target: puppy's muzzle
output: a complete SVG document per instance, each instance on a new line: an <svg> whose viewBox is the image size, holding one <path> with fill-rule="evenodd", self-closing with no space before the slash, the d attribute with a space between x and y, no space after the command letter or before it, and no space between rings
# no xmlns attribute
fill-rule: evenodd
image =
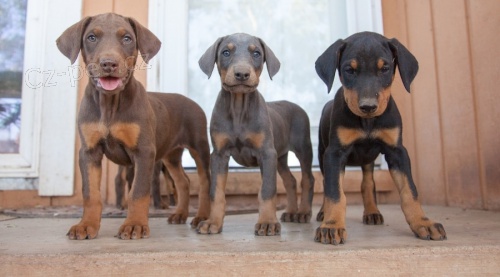
<svg viewBox="0 0 500 277"><path fill-rule="evenodd" d="M250 74L251 74L250 70L248 67L240 66L235 66L234 71L234 77L237 81L241 82L245 82L250 78Z"/></svg>
<svg viewBox="0 0 500 277"><path fill-rule="evenodd" d="M359 102L358 106L360 111L368 115L369 114L373 113L377 110L378 106L378 102L377 99L373 98L368 98L366 99L361 99Z"/></svg>
<svg viewBox="0 0 500 277"><path fill-rule="evenodd" d="M118 62L114 59L110 58L104 58L100 60L100 66L103 72L108 73L108 74L113 73L117 70L118 66Z"/></svg>

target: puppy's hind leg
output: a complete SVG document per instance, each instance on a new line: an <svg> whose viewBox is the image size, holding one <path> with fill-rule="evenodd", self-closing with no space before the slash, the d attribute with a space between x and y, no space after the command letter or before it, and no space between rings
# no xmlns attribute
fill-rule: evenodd
<svg viewBox="0 0 500 277"><path fill-rule="evenodd" d="M178 197L178 201L176 209L173 214L169 216L168 223L173 224L184 224L187 219L189 211L189 179L185 173L181 161L184 148L177 148L168 154L166 158L162 159L168 171L174 182Z"/></svg>
<svg viewBox="0 0 500 277"><path fill-rule="evenodd" d="M152 182L152 194L154 207L157 209L164 209L168 208L168 204L167 204L162 200L160 188L160 176L162 169L163 165L161 161L158 161L155 165L153 177Z"/></svg>
<svg viewBox="0 0 500 277"><path fill-rule="evenodd" d="M290 137L290 149L296 156L300 162L301 172L301 199L294 222L302 223L306 223L310 222L312 215L312 203L314 191L314 178L312 172L312 159L313 161L312 145L310 137L310 125L308 116L298 105L294 110L294 116L292 117Z"/></svg>
<svg viewBox="0 0 500 277"><path fill-rule="evenodd" d="M297 222L302 223L309 223L311 219L312 215L312 205L314 193L314 185L315 181L314 177L312 173L312 148L309 142L309 148L307 148L303 151L295 151L296 155L300 162L301 170L301 201L299 206Z"/></svg>
<svg viewBox="0 0 500 277"><path fill-rule="evenodd" d="M375 184L373 176L374 166L374 162L362 166L363 177L361 185L361 190L364 206L363 223L369 225L383 225L384 221L383 217L377 207L376 198L376 193Z"/></svg>
<svg viewBox="0 0 500 277"><path fill-rule="evenodd" d="M297 222L297 213L298 209L297 202L297 184L296 180L290 171L287 160L288 160L288 153L284 154L286 155L281 156L278 160L277 166L278 172L283 181L284 186L286 190L287 201L287 205L286 210L281 216L281 222Z"/></svg>
<svg viewBox="0 0 500 277"><path fill-rule="evenodd" d="M126 176L126 167L124 166L119 166L118 168L118 172L115 178L115 185L116 203L116 207L121 210L124 210L126 205L125 196Z"/></svg>
<svg viewBox="0 0 500 277"><path fill-rule="evenodd" d="M209 167L210 153L209 154L208 144L206 144L207 147L199 147L199 149L195 150L190 149L190 153L194 160L196 164L199 182L199 186L198 201L199 204L197 214L193 219L191 223L191 228L196 228L201 221L207 220L210 214L210 200L209 196L210 182L210 171Z"/></svg>

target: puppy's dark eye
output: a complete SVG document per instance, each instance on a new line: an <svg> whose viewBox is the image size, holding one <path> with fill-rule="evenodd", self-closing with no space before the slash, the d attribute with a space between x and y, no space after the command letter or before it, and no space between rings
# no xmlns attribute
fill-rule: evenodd
<svg viewBox="0 0 500 277"><path fill-rule="evenodd" d="M91 34L87 37L87 40L91 42L95 42L97 41L97 37L95 35Z"/></svg>
<svg viewBox="0 0 500 277"><path fill-rule="evenodd" d="M132 40L131 36L127 35L125 35L122 40L123 42L123 43L127 44L132 42Z"/></svg>
<svg viewBox="0 0 500 277"><path fill-rule="evenodd" d="M355 73L355 70L351 67L349 66L344 68L344 72L351 75Z"/></svg>
<svg viewBox="0 0 500 277"><path fill-rule="evenodd" d="M230 51L228 50L224 50L222 53L223 56L225 57L229 57L230 55Z"/></svg>
<svg viewBox="0 0 500 277"><path fill-rule="evenodd" d="M254 51L252 54L254 58L260 58L261 57L261 53L258 51Z"/></svg>
<svg viewBox="0 0 500 277"><path fill-rule="evenodd" d="M390 66L388 65L384 65L384 67L383 65L381 69L380 69L382 73L386 73L389 72L390 68Z"/></svg>

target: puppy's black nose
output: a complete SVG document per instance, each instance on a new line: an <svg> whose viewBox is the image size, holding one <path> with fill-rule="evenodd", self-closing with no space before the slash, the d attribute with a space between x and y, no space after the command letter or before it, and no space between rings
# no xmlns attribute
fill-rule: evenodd
<svg viewBox="0 0 500 277"><path fill-rule="evenodd" d="M111 73L115 71L118 66L118 63L113 59L103 59L100 61L100 65L103 70L107 73Z"/></svg>
<svg viewBox="0 0 500 277"><path fill-rule="evenodd" d="M241 81L245 81L249 79L250 75L250 70L245 68L240 67L236 67L234 72L235 78L236 80Z"/></svg>
<svg viewBox="0 0 500 277"><path fill-rule="evenodd" d="M372 113L376 111L377 107L377 105L372 105L364 104L366 105L362 105L359 107L362 112L367 113Z"/></svg>

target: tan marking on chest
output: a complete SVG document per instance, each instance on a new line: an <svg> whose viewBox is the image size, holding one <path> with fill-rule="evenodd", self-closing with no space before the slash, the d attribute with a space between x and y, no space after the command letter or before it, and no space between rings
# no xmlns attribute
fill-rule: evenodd
<svg viewBox="0 0 500 277"><path fill-rule="evenodd" d="M85 123L81 124L80 129L84 142L84 143L88 149L92 149L93 148L104 138L108 135L108 130L102 123L96 122L92 122L94 123Z"/></svg>
<svg viewBox="0 0 500 277"><path fill-rule="evenodd" d="M225 147L225 146L229 141L229 137L227 134L223 133L213 133L212 136L213 144L215 148L219 150Z"/></svg>
<svg viewBox="0 0 500 277"><path fill-rule="evenodd" d="M337 128L337 135L341 144L345 146L349 145L356 141L357 140L362 139L367 137L366 133L362 130L358 129L354 129L342 127Z"/></svg>
<svg viewBox="0 0 500 277"><path fill-rule="evenodd" d="M381 140L388 145L392 146L396 146L398 142L399 138L400 130L399 126L394 128L380 129L373 131L370 135L370 137Z"/></svg>
<svg viewBox="0 0 500 277"><path fill-rule="evenodd" d="M260 133L247 133L246 136L246 140L252 144L255 148L259 149L262 147L265 137L264 133L262 132L258 132Z"/></svg>
<svg viewBox="0 0 500 277"><path fill-rule="evenodd" d="M135 148L137 145L138 140L139 136L141 130L139 125L135 123L116 123L111 126L110 131L111 135L115 138L121 141L126 147L131 148Z"/></svg>

